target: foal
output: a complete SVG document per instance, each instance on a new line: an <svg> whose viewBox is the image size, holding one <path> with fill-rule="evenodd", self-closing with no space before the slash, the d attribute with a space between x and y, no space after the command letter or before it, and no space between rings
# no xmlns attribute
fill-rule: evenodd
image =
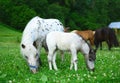
<svg viewBox="0 0 120 83"><path fill-rule="evenodd" d="M77 70L77 54L80 50L81 51L85 58L85 59L88 69L93 70L94 70L94 64L96 57L96 56L95 52L87 42L80 36L75 33L69 33L54 31L55 32L51 32L47 35L46 40L46 41L48 48L49 52L48 53L48 57L49 69L52 70L52 64L55 70L58 70L58 68L57 68L55 60L56 60L56 51L59 50L66 51L70 51L72 55L71 56L71 62L70 69L72 69L73 68L73 64L74 65L74 69Z"/></svg>

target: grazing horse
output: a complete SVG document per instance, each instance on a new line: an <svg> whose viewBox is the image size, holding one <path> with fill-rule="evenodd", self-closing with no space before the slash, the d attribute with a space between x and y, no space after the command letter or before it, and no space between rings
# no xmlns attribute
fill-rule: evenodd
<svg viewBox="0 0 120 83"><path fill-rule="evenodd" d="M45 50L48 55L48 48L45 41L44 43L43 41L42 48L43 46ZM64 59L64 52L62 51L60 51L62 62ZM69 29L69 27L64 27L64 32L69 32L70 27Z"/></svg>
<svg viewBox="0 0 120 83"><path fill-rule="evenodd" d="M31 71L34 73L36 73L38 69L39 65L40 67L39 63L40 59L39 61L40 57L40 49L45 41L46 36L49 32L54 31L64 31L63 25L62 24L59 20L55 19L44 19L37 16L33 18L28 22L28 23L25 28L23 32L23 34L20 46L21 50L21 52L23 56L26 60L27 61Z"/></svg>
<svg viewBox="0 0 120 83"><path fill-rule="evenodd" d="M103 27L105 28L100 28L95 31L94 39L94 43L96 47L96 51L98 48L100 44L100 48L102 51L102 42L105 41L106 41L107 45L108 45L108 49L111 50L111 47L114 46L119 46L119 44L115 34L114 30L113 30L108 27Z"/></svg>
<svg viewBox="0 0 120 83"><path fill-rule="evenodd" d="M74 30L71 32L74 32L81 36L86 40L89 40L91 45L94 45L94 34L95 32L91 30L80 31L78 30Z"/></svg>
<svg viewBox="0 0 120 83"><path fill-rule="evenodd" d="M56 60L56 51L59 50L66 51L70 51L72 55L71 56L71 62L70 69L72 69L74 65L74 69L77 70L77 54L80 50L81 51L85 58L86 63L89 70L94 70L94 64L96 57L95 51L92 48L83 38L75 33L69 33L54 31L55 32L51 32L47 35L46 40L46 41L48 48L49 51L48 56L49 69L52 70L52 64L53 66L53 67L56 71L57 70L59 69L57 68L55 60Z"/></svg>

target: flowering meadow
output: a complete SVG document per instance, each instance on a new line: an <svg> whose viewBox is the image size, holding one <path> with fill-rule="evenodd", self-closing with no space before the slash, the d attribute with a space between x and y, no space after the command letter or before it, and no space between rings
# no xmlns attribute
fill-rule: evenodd
<svg viewBox="0 0 120 83"><path fill-rule="evenodd" d="M83 55L80 53L78 53L78 71L71 70L69 69L70 65L70 59L71 57L69 52L66 52L65 55L64 61L61 60L61 57L59 52L56 60L57 64L59 70L57 71L53 70L49 70L47 59L47 55L43 48L41 51L42 67L40 67L38 72L36 74L32 74L30 71L26 62L23 58L20 53L20 42L22 33L12 30L1 25L0 28L0 69L0 83L74 83L72 82L77 83L116 83L120 82L120 47L113 47L110 52L105 42L103 44L103 50L101 50L99 49L96 54L95 70L94 72L88 71L85 63Z"/></svg>

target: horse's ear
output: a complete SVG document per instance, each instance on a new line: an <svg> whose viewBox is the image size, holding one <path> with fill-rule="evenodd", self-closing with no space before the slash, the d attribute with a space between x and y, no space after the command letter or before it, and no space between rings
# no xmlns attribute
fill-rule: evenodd
<svg viewBox="0 0 120 83"><path fill-rule="evenodd" d="M64 30L64 32L69 32L70 28L71 27L66 27Z"/></svg>
<svg viewBox="0 0 120 83"><path fill-rule="evenodd" d="M21 45L24 50L25 46L25 45L23 44Z"/></svg>
<svg viewBox="0 0 120 83"><path fill-rule="evenodd" d="M35 40L33 43L33 45L37 50L37 45Z"/></svg>

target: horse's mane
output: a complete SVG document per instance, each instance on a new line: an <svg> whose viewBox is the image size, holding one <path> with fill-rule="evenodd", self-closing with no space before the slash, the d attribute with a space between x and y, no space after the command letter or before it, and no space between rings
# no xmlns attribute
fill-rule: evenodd
<svg viewBox="0 0 120 83"><path fill-rule="evenodd" d="M76 32L75 35L76 33L80 38L81 36L82 40L84 40L87 44L89 46L90 50L93 49L91 45L86 41L88 40L85 40L82 36L77 34Z"/></svg>

